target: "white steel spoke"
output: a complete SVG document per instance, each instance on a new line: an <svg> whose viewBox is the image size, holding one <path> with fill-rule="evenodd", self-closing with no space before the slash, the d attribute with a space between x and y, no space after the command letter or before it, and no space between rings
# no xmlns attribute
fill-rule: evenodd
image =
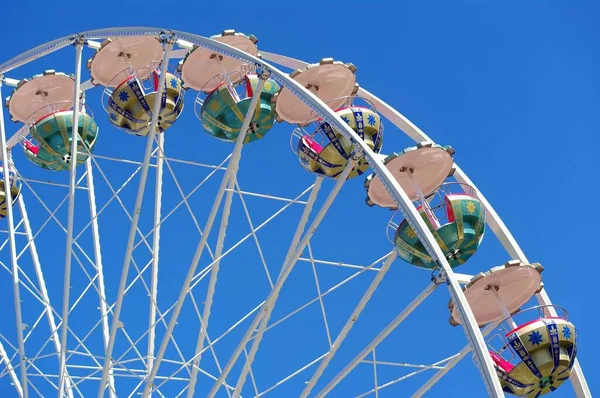
<svg viewBox="0 0 600 398"><path fill-rule="evenodd" d="M263 194L252 192L246 191L242 191L240 187L239 186L239 182L236 181L237 186L236 187L233 191L238 194L242 196L247 196L258 197L271 200L287 202L294 201L293 199L270 195L271 194ZM306 202L302 201L295 201L295 203L302 204L306 204ZM229 192L230 189L225 190Z"/></svg>
<svg viewBox="0 0 600 398"><path fill-rule="evenodd" d="M35 192L32 187L28 183L27 181L23 181L24 185L29 188L32 193L36 198L44 207L48 212L49 216L41 226L38 230L19 253L18 258L22 256L29 247L32 241L41 233L51 220L56 220L55 215L60 209L64 203L68 201L68 194L63 198L54 211L50 211L44 203L44 202ZM84 174L78 182L78 184L82 181L85 176Z"/></svg>
<svg viewBox="0 0 600 398"><path fill-rule="evenodd" d="M15 320L17 332L21 381L23 388L23 397L28 398L28 383L26 367L26 356L23 338L23 325L20 292L20 286L17 259L15 230L14 227L14 217L12 205L12 194L10 188L10 164L8 160L7 147L4 119L4 113L0 109L0 141L4 170L3 177L5 200L8 202L6 206L9 235L9 243L11 259L12 279L15 313ZM0 78L0 90L3 83Z"/></svg>
<svg viewBox="0 0 600 398"><path fill-rule="evenodd" d="M329 347L331 350L332 342L331 335L329 325L328 325L326 313L321 291L320 285L316 268L314 261L312 250L310 243L308 243L307 248L315 281L316 288L319 299L319 302L323 319L325 329Z"/></svg>
<svg viewBox="0 0 600 398"><path fill-rule="evenodd" d="M142 168L141 166L136 169L127 179L121 186L120 188L115 191L113 187L99 165L94 156L90 154L89 158L94 164L102 177L107 184L112 194L112 196L96 214L96 219L102 214L112 201L115 200L120 201L118 195L129 183ZM76 235L75 240L79 239L83 234L92 224L94 220L92 219L84 226L80 232ZM125 207L121 201L121 205L124 209Z"/></svg>
<svg viewBox="0 0 600 398"><path fill-rule="evenodd" d="M120 323L120 315L122 307L129 268L132 258L132 251L140 215L148 172L148 167L156 133L156 129L161 102L157 100L154 104L151 123L141 172L132 223L129 234L126 252L115 305L110 331L109 340L105 353L104 363L100 385L98 391L98 398L103 398L110 367L117 329ZM165 88L166 77L167 73L162 73L160 77L158 89L154 97L160 99ZM166 41L163 57L161 64L166 71L169 58L169 53L172 48L172 44Z"/></svg>
<svg viewBox="0 0 600 398"><path fill-rule="evenodd" d="M97 290L99 294L99 305L102 324L102 328L104 347L106 349L109 338L108 315L102 258L100 244L100 236L97 218L97 214L94 182L91 161L89 156L85 163L87 173L88 199L89 205L94 248L95 265L97 274ZM115 382L112 373L109 373L109 396L112 398L116 397Z"/></svg>
<svg viewBox="0 0 600 398"><path fill-rule="evenodd" d="M245 201L244 197L244 193L242 192L238 182L236 181L235 185L247 220L259 254L260 259L265 271L267 279L271 288L273 288L273 284L272 279L261 248L258 238ZM286 200L284 201L295 203L302 203L306 204L306 202L298 202L294 200Z"/></svg>
<svg viewBox="0 0 600 398"><path fill-rule="evenodd" d="M158 368L166 350L169 338L173 331L184 301L191 284L197 267L211 230L222 199L230 179L235 178L239 165L243 143L249 126L253 116L266 79L261 78L259 82L249 106L234 147L233 153L226 172L217 193L202 236L191 264L172 315L165 335L163 338L157 357L156 364L152 371L149 375L144 390L144 398L151 392L153 379L156 375Z"/></svg>
<svg viewBox="0 0 600 398"><path fill-rule="evenodd" d="M167 214L161 219L157 226L161 226L165 221L173 215L180 206L187 204L189 210L192 215L193 213L191 210L187 201L190 197L210 179L217 171L221 169L220 167L230 159L231 155L230 153L221 163L218 168L216 168L198 184L184 197L182 193L182 200ZM149 235L153 233L155 229L153 229L144 235L143 235L142 239L148 239ZM138 247L142 242L140 241L134 245L134 249ZM202 234L201 230L198 225L198 231ZM168 167L169 163L165 162ZM172 175L175 180L175 177L173 173ZM212 255L210 251L209 250L209 254Z"/></svg>
<svg viewBox="0 0 600 398"><path fill-rule="evenodd" d="M162 203L163 169L164 159L165 155L164 150L164 134L160 134L157 141L158 153L157 160L155 189L154 220L152 254L151 286L150 291L149 326L147 357L147 371L150 372L154 363L155 337L155 324L157 309L158 269L159 265L160 231L160 223Z"/></svg>
<svg viewBox="0 0 600 398"><path fill-rule="evenodd" d="M44 306L49 328L52 332L51 339L54 345L57 354L61 351L61 347L58 334L58 330L56 324L52 307L50 303L50 299L47 290L45 280L40 261L38 256L37 249L32 233L23 193L21 193L18 203L28 241L29 248L38 282L42 302ZM70 384L70 380L67 378L67 388Z"/></svg>
<svg viewBox="0 0 600 398"><path fill-rule="evenodd" d="M187 199L186 195L184 195L183 191L173 170L169 162L165 158L165 163L174 182L178 191L182 198L182 202L184 203L195 226L202 237L203 232L189 203ZM210 256L214 259L214 256L211 250L209 245L207 245L207 250ZM164 151L161 149L158 151L164 155Z"/></svg>
<svg viewBox="0 0 600 398"><path fill-rule="evenodd" d="M438 370L438 372L434 375L416 392L410 398L420 398L436 383L446 374L461 360L470 352L471 352L472 348L470 344L468 344L457 354L452 357L444 366L443 369ZM484 337L490 334L496 327L498 323L492 323L485 328L482 332L482 334Z"/></svg>
<svg viewBox="0 0 600 398"><path fill-rule="evenodd" d="M373 366L374 385L374 389L375 397L378 398L379 396L378 380L377 369L376 349L375 348L372 350Z"/></svg>
<svg viewBox="0 0 600 398"><path fill-rule="evenodd" d="M288 257L285 262L275 285L268 297L265 304L265 308L262 313L262 318L254 322L258 328L251 346L249 357L245 362L244 366L238 379L234 393L234 398L238 397L243 387L246 377L257 351L280 292L285 282L296 264L298 259L314 234L347 179L348 176L353 169L356 162L355 160L349 160L343 171L338 177L336 183L302 239L296 248L289 247ZM213 389L216 394L215 385Z"/></svg>
<svg viewBox="0 0 600 398"><path fill-rule="evenodd" d="M379 258L367 267L363 267L358 271L321 294L322 295L316 297L274 322L265 329L265 332L275 327L289 318L313 304L329 294L332 293L368 270L372 269L377 264L389 257L392 253L391 252ZM210 343L203 349L202 353L209 349L234 330L247 319L263 307L264 301L260 303L230 327L222 334ZM189 365L193 361L194 357L187 362L182 367L175 371L172 375L178 374L184 367ZM327 354L323 354L323 357Z"/></svg>
<svg viewBox="0 0 600 398"><path fill-rule="evenodd" d="M417 364L413 364L397 362L383 361L379 360L375 363L378 365L383 365L396 367L417 368L421 369L423 368L430 369L443 370L444 366L421 365ZM375 362L372 360L362 360L361 363L369 364L373 364Z"/></svg>
<svg viewBox="0 0 600 398"><path fill-rule="evenodd" d="M262 396L280 386L284 383L288 381L302 372L315 364L321 360L326 354L327 353L325 353L301 368L297 370L283 379L273 385L256 396L258 397Z"/></svg>
<svg viewBox="0 0 600 398"><path fill-rule="evenodd" d="M380 262L391 255L391 253L389 253L375 261L368 267L366 267L358 271L321 294L315 298L314 298L278 320L274 322L266 328L267 331L275 327L297 313L308 307L339 288L357 277L373 267Z"/></svg>
<svg viewBox="0 0 600 398"><path fill-rule="evenodd" d="M437 285L431 283L397 316L365 347L362 351L317 394L317 397L324 397L346 376L382 341L402 322L409 316L412 311L434 291Z"/></svg>
<svg viewBox="0 0 600 398"><path fill-rule="evenodd" d="M208 342L210 351L218 371L220 373L222 370L219 359L216 354L210 338L207 331L206 335L206 341ZM190 294L190 298L197 316L199 320L201 328L206 329L206 324L205 324L193 294ZM231 396L231 393L228 388L227 392L228 396ZM198 370L200 370L199 364L197 364ZM191 379L191 373L190 374L190 381ZM184 389L187 389L187 385Z"/></svg>
<svg viewBox="0 0 600 398"><path fill-rule="evenodd" d="M17 377L11 362L9 359L7 354L4 348L4 346L0 341L0 358L4 363L6 367L6 371L8 372L11 382L17 391L17 393L20 398L23 397L23 389L20 382Z"/></svg>
<svg viewBox="0 0 600 398"><path fill-rule="evenodd" d="M354 398L361 398L369 395L373 393L377 395L379 390L389 387L402 381L433 368L436 366L443 364L457 357L460 354L457 354L441 360L435 363L430 366L426 366L421 369L412 372L408 374L394 380L386 383L382 385L376 385L375 388L357 396Z"/></svg>
<svg viewBox="0 0 600 398"><path fill-rule="evenodd" d="M194 394L197 375L201 360L201 353L203 348L209 322L217 280L218 274L220 267L220 261L215 261L211 269L209 283L205 300L204 301L204 308L202 318L203 322L201 325L196 346L191 376L187 392L187 398L192 398ZM222 213L221 222L218 235L215 254L217 258L221 257L228 223L233 196L233 192L232 188L236 180L236 175L231 175L227 184L230 190L225 193L225 202ZM252 111L248 113L252 116Z"/></svg>
<svg viewBox="0 0 600 398"><path fill-rule="evenodd" d="M68 334L69 302L71 283L71 271L75 198L76 176L78 149L78 126L80 111L81 62L83 45L83 38L77 38L76 48L75 73L75 82L73 112L71 143L70 151L71 155L70 166L68 216L67 223L67 236L66 251L64 269L63 302L60 351L59 362L59 380L58 397L62 398L65 386L67 340ZM71 396L69 387L67 385L67 394Z"/></svg>
<svg viewBox="0 0 600 398"><path fill-rule="evenodd" d="M108 179L101 168L99 167L98 163L94 161L98 170L105 181L109 189L113 194L113 198L110 200L114 199L118 202L127 217L128 217L129 221L133 223L134 217L130 214L125 205L119 196L119 192L114 190ZM144 243L148 250L152 255L152 248L141 231L137 225L135 227L136 234L143 238L141 240L139 243ZM131 180L138 170L136 170L128 180L124 183L120 189L123 189ZM78 235L78 237L82 235L85 230L91 225L91 221ZM100 210L102 211L108 207L108 203ZM133 246L132 252L138 246L137 244Z"/></svg>
<svg viewBox="0 0 600 398"><path fill-rule="evenodd" d="M192 278L194 282L189 289L193 289L198 283L197 278L210 270L213 265L216 261L220 260L229 254L240 245L252 236L254 235L250 232L236 243L233 245L219 257L216 258L212 263L207 266ZM254 229L254 233L259 231L293 204L296 202L290 202L285 205L270 217ZM309 191L314 188L316 184L313 184L295 198L298 199L303 196Z"/></svg>
<svg viewBox="0 0 600 398"><path fill-rule="evenodd" d="M373 271L377 272L380 271L380 268L371 266L367 267L359 265L345 263L343 262L336 262L314 259L300 257L298 261L312 263L316 264L329 265L331 266L347 268L362 269L368 268L369 271Z"/></svg>
<svg viewBox="0 0 600 398"><path fill-rule="evenodd" d="M233 367L243 349L252 336L262 318L265 309L268 309L266 308L268 297L262 311L256 315L252 323L247 330L245 335L238 345L234 353L226 365L223 371L209 394L212 398L216 393ZM322 184L322 178L318 177L313 186L309 198L302 215L284 262L284 268L297 246L317 196L319 190ZM270 294L269 297L271 297L272 293L277 285L275 285ZM284 273L283 267L281 273ZM245 363L248 364L248 358Z"/></svg>
<svg viewBox="0 0 600 398"><path fill-rule="evenodd" d="M388 257L384 264L371 283L369 287L346 322L330 349L327 355L321 363L305 387L301 395L302 398L307 397L310 393L333 358L339 348L345 339L347 335L366 306L368 302L388 271L392 263L396 258L397 254L394 250Z"/></svg>

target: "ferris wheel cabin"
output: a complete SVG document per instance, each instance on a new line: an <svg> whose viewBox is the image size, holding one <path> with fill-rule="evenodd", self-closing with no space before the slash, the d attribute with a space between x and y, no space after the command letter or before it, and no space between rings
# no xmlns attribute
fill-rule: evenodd
<svg viewBox="0 0 600 398"><path fill-rule="evenodd" d="M235 142L239 135L251 102L261 79L255 67L237 60L220 55L201 47L195 46L180 63L178 69L181 72L185 87L190 87L198 92L195 102L195 113L200 120L204 129L209 135L224 141ZM281 89L273 79L267 78L260 93L259 103L253 114L243 143L253 142L265 136L272 127L275 121L274 106L271 99ZM221 33L210 38L237 48L255 56L260 57L256 43L259 41L252 35L247 35L230 30Z"/></svg>
<svg viewBox="0 0 600 398"><path fill-rule="evenodd" d="M143 136L148 135L149 131L160 81L164 79L164 90L160 99L159 112L157 119L157 131L164 132L177 120L184 107L184 91L181 81L176 72L169 72L167 65L161 65L163 52L163 48L159 40L154 37L123 37L114 39L108 39L104 41L99 49L87 63L92 79L92 84L104 86L103 99L103 105L109 116L109 120L112 125L134 135Z"/></svg>
<svg viewBox="0 0 600 398"><path fill-rule="evenodd" d="M534 295L542 289L541 274L544 268L538 264L524 264L518 261L511 261L473 277L463 290L479 325L483 326L494 322L498 325L487 340L488 349L501 384L504 391L513 395L535 398L555 390L568 379L575 362L577 351L576 327L569 321L567 312L561 306L536 306L520 310ZM449 308L451 313L450 324L457 325L461 322L454 304L450 301Z"/></svg>
<svg viewBox="0 0 600 398"><path fill-rule="evenodd" d="M31 80L26 79L21 81L6 102L13 121L23 123L29 128L29 137L24 139L22 143L26 157L33 163L40 167L50 170L68 170L71 159L71 149L73 121L74 91L75 87L73 77L49 69L42 74L33 76ZM82 164L89 156L95 145L98 132L98 127L87 109L81 106L78 118L77 164Z"/></svg>

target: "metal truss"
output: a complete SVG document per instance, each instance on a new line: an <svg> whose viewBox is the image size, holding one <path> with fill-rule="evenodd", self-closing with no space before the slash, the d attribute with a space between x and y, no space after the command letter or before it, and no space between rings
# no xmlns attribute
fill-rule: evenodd
<svg viewBox="0 0 600 398"><path fill-rule="evenodd" d="M414 396L419 398L467 354L472 352L490 397L503 396L483 339L491 329L479 330L460 286L470 276L454 273L412 203L373 151L325 104L265 59L289 68L301 68L307 63L264 51L262 60L219 42L193 34L157 28L118 28L90 31L49 42L0 65L0 85L16 86L18 82L3 75L46 55L73 45L76 51L74 120L77 125L79 92L94 89L90 81L81 81L82 48L98 49L100 39L148 34L161 38L164 48L163 65L176 58L181 58L194 46L202 46L218 53L248 62L289 90L354 143L384 183L399 208L446 275L449 292L457 306L469 344L458 353L430 364L403 363L398 360L381 360L376 347L439 286L432 282L413 300L331 380L318 383L387 274L396 256L395 252L385 254L366 265L320 257L315 238L354 164L350 162L336 183L328 187L319 176L311 186L299 188L296 195L260 193L239 175L243 141L259 97L254 95L235 146L219 165L170 156L169 138L156 132L158 105L156 101L143 159L124 159L101 153L91 153L83 169L70 166L68 183L59 179L48 181L22 174L23 191L14 209L8 205L4 240L0 248L11 261L0 265L12 281L16 331L0 334L0 378L7 376L19 397L56 395L60 396L136 396L214 396L223 389L229 397L263 396L303 378L296 393L307 398L320 385L316 397L325 396L358 366L372 367L373 388L357 396L379 395L380 391L427 370L436 373ZM316 309L322 348L316 344L314 356L268 381L256 368L257 356L268 338L311 311ZM227 321L215 321L223 280L241 248L251 245L256 252L249 265L261 279L260 298L243 303L243 310L226 308ZM162 245L168 226L188 219L197 245L191 259L180 260L186 276L175 282L180 294L163 300L158 282L169 276L170 254ZM60 243L64 232L65 242L61 311L51 300L45 276L52 262L41 254L48 249L43 238L49 234ZM109 285L107 273L114 275L115 264L107 264L105 252L112 249L100 243L112 232L100 220L121 216L119 227L128 231L117 289ZM367 288L358 292L357 303L339 331L330 325L333 308L326 301L359 278L370 281ZM297 208L301 208L290 242L280 243L286 247L284 260L273 261L263 231ZM382 115L415 141L431 140L421 130L383 101L361 88L360 94L373 102ZM485 197L478 192L487 212L488 224L512 258L527 262L524 253ZM314 293L300 305L284 306L285 289L297 272L307 272ZM26 127L7 138L3 115L0 111L0 141L5 169L12 162L11 152L27 134ZM148 317L141 326L124 317L128 301L138 303L143 295ZM591 397L580 366L575 364L572 381L577 397ZM412 373L384 382L378 372L382 366L413 369ZM260 223L248 202L258 200L269 203L270 215ZM94 302L97 322L89 325L78 317ZM249 232L240 237L230 228L231 221L242 221ZM337 269L344 279L324 282L324 270ZM457 165L455 179L475 186ZM125 194L138 180L134 204ZM540 303L551 304L544 289L538 296ZM200 198L211 196L213 204L198 205ZM157 96L161 95L166 74L161 74ZM76 159L77 135L73 138L72 159ZM210 390L199 392L199 377ZM218 179L216 193L205 192ZM34 223L27 210L36 207ZM220 214L216 235L210 232ZM193 169L194 173L179 173L181 167ZM167 199L164 191L167 182L172 188ZM4 174L4 186L9 186L8 172ZM73 276L84 283L72 284ZM262 92L263 79L255 92ZM28 252L32 261L22 258ZM206 250L209 260L201 259ZM24 317L34 322L27 326Z"/></svg>

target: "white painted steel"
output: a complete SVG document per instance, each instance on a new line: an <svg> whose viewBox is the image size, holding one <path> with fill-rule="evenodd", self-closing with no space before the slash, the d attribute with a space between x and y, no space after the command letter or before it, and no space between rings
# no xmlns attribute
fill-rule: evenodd
<svg viewBox="0 0 600 398"><path fill-rule="evenodd" d="M95 194L95 187L93 175L93 168L89 156L85 163L86 167L86 179L88 190L88 202L90 214L94 248L94 256L97 275L97 281L99 296L99 306L101 318L102 329L104 348L106 351L109 339L108 306L106 299L104 276L104 269L102 259L100 240L100 234L97 217L98 217ZM110 398L116 398L116 392L114 376L111 370L109 373L109 394Z"/></svg>
<svg viewBox="0 0 600 398"><path fill-rule="evenodd" d="M156 375L161 361L166 350L169 338L172 334L180 312L188 292L194 276L196 268L199 262L215 219L229 181L237 172L244 140L249 126L261 95L254 95L249 105L248 110L243 123L234 147L233 154L216 196L201 238L189 268L188 273L184 282L164 336L157 356L155 365L147 378L143 394L144 398L151 392L153 380ZM261 93L266 80L260 79L255 93Z"/></svg>
<svg viewBox="0 0 600 398"><path fill-rule="evenodd" d="M101 380L98 392L98 398L103 397L107 379L112 360L112 356L116 335L120 320L119 318L123 302L128 273L132 258L132 253L142 206L144 193L148 174L148 166L150 161L156 129L161 102L155 101L153 109L151 124L146 146L145 152L136 199L124 262L122 269L117 298L113 312L113 317L110 330L109 341L105 353L104 363ZM156 98L160 98L165 87L166 73L162 73L160 77ZM164 52L161 65L167 65L172 44L167 42L164 46Z"/></svg>
<svg viewBox="0 0 600 398"><path fill-rule="evenodd" d="M75 81L73 111L72 129L69 177L69 196L67 222L67 234L66 251L64 267L63 296L63 302L61 332L61 349L59 357L59 364L58 397L62 398L65 385L67 344L68 333L69 305L71 277L71 267L73 251L73 234L76 182L77 154L79 136L78 131L80 108L81 64L83 44L79 41L75 47L76 52L75 67Z"/></svg>
<svg viewBox="0 0 600 398"><path fill-rule="evenodd" d="M12 195L10 189L10 174L9 176L10 165L8 161L4 161L4 183L5 197L7 201L7 217L9 236L9 242L11 261L12 280L16 323L18 343L19 361L22 390L24 398L28 397L29 388L27 374L27 362L24 343L22 314L20 288L19 267L17 262L16 241L16 237L14 223L14 216L12 204ZM5 128L3 111L0 110L0 142L2 154L2 159L8 159ZM0 79L0 99L2 83Z"/></svg>

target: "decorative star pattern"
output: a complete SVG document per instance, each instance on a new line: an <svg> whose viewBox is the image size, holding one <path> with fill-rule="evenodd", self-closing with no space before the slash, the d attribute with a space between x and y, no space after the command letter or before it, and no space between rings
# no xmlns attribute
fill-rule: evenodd
<svg viewBox="0 0 600 398"><path fill-rule="evenodd" d="M370 126L374 126L376 122L375 118L373 114L369 114L367 120L368 118L367 122Z"/></svg>
<svg viewBox="0 0 600 398"><path fill-rule="evenodd" d="M569 327L567 326L563 326L562 332L565 339L570 339L571 335L571 331Z"/></svg>
<svg viewBox="0 0 600 398"><path fill-rule="evenodd" d="M218 112L220 108L220 105L218 101L211 101L211 103L209 105L210 110L214 112Z"/></svg>
<svg viewBox="0 0 600 398"><path fill-rule="evenodd" d="M111 112L109 115L110 119L115 122L116 122L118 118L116 114Z"/></svg>
<svg viewBox="0 0 600 398"><path fill-rule="evenodd" d="M468 201L466 205L467 211L468 213L473 214L475 213L475 208L476 208L475 204L471 201Z"/></svg>
<svg viewBox="0 0 600 398"><path fill-rule="evenodd" d="M129 98L129 94L125 91L120 91L119 94L119 98L121 101L122 102L126 102Z"/></svg>
<svg viewBox="0 0 600 398"><path fill-rule="evenodd" d="M340 117L348 124L350 124L350 119L348 117L344 116Z"/></svg>
<svg viewBox="0 0 600 398"><path fill-rule="evenodd" d="M173 77L173 78L170 79L170 84L171 88L176 89L178 85L178 83L177 79Z"/></svg>
<svg viewBox="0 0 600 398"><path fill-rule="evenodd" d="M543 341L543 337L538 331L534 331L528 335L529 341L532 345L538 345Z"/></svg>
<svg viewBox="0 0 600 398"><path fill-rule="evenodd" d="M405 231L405 236L410 239L413 239L417 236L412 228L406 228Z"/></svg>

